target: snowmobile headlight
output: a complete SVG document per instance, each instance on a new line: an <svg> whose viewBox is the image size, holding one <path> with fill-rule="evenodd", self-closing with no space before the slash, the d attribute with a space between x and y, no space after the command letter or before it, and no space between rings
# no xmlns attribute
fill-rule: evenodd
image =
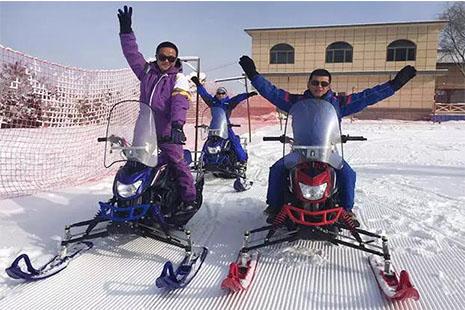
<svg viewBox="0 0 465 310"><path fill-rule="evenodd" d="M219 146L211 147L207 147L207 150L209 154L216 154L220 152L221 151L221 147L218 145Z"/></svg>
<svg viewBox="0 0 465 310"><path fill-rule="evenodd" d="M299 182L300 189L304 198L310 200L318 200L322 198L325 192L327 187L327 183L324 183L320 185L314 186L312 186L302 183Z"/></svg>
<svg viewBox="0 0 465 310"><path fill-rule="evenodd" d="M136 194L138 190L142 183L142 180L139 180L134 183L130 184L124 184L118 181L117 182L116 187L117 185L117 192L121 197L126 198L130 197Z"/></svg>

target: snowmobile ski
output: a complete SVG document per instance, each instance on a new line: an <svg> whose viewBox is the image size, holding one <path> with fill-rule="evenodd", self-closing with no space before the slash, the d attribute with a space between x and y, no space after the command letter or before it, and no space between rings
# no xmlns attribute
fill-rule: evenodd
<svg viewBox="0 0 465 310"><path fill-rule="evenodd" d="M248 190L252 187L253 183L253 181L246 180L245 178L237 177L233 185L234 189L238 192L240 192Z"/></svg>
<svg viewBox="0 0 465 310"><path fill-rule="evenodd" d="M392 300L403 300L410 299L419 300L419 294L415 287L411 284L409 275L407 271L403 270L401 271L399 277L395 271L390 269L392 268L388 264L388 271L385 270L385 263L381 262L375 255L370 255L368 258L371 268L374 274L379 287L383 293L386 297Z"/></svg>
<svg viewBox="0 0 465 310"><path fill-rule="evenodd" d="M66 268L71 260L75 258L79 255L93 247L93 243L89 241L84 241L73 244L71 248L67 248L61 253L52 258L51 260L39 269L34 268L27 254L22 254L16 258L10 267L5 270L8 275L9 276L14 279L22 279L28 282L36 281L50 277L56 274ZM26 266L27 271L24 271L19 265L22 260Z"/></svg>
<svg viewBox="0 0 465 310"><path fill-rule="evenodd" d="M200 269L208 253L208 249L206 247L202 247L197 251L186 252L186 255L183 260L179 265L175 271L171 261L166 262L163 268L161 275L157 278L156 283L157 288L174 289L182 288L188 285L190 282L196 275Z"/></svg>
<svg viewBox="0 0 465 310"><path fill-rule="evenodd" d="M221 285L221 288L229 290L233 292L238 292L243 290L247 290L250 286L254 278L256 269L258 262L260 256L258 252L254 251L250 253L243 252L239 254L237 261L230 264L228 275L223 281Z"/></svg>

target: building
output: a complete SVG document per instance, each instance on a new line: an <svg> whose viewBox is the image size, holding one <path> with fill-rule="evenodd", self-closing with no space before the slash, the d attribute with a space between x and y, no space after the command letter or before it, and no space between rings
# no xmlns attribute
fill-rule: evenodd
<svg viewBox="0 0 465 310"><path fill-rule="evenodd" d="M436 79L447 74L448 68L437 66L439 34L447 21L428 21L345 25L278 28L244 29L252 38L252 56L257 66L257 70L277 86L293 93L302 93L307 87L309 73L317 68L325 68L332 73L332 87L336 92L348 94L360 91L391 79L404 65L414 65L417 70L417 77L390 98L368 108L356 115L360 118L430 119L434 109Z"/></svg>

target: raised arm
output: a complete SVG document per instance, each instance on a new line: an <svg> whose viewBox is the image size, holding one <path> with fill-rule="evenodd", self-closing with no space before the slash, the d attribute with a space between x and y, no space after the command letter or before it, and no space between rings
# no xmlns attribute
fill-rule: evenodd
<svg viewBox="0 0 465 310"><path fill-rule="evenodd" d="M253 92L239 94L233 97L229 100L229 109L232 110L241 102L253 96L258 95L258 93L254 91L251 91Z"/></svg>
<svg viewBox="0 0 465 310"><path fill-rule="evenodd" d="M118 11L118 17L120 25L120 39L123 53L129 65L139 80L141 80L144 74L144 70L146 66L146 62L143 56L139 51L137 46L136 39L131 27L132 20L132 8L130 7L124 6L123 11L120 8Z"/></svg>
<svg viewBox="0 0 465 310"><path fill-rule="evenodd" d="M191 79L194 84L196 85L197 89L197 91L204 101L209 107L212 105L213 101L213 96L210 95L203 86L204 85L201 85L199 80L198 80L197 76L193 76Z"/></svg>
<svg viewBox="0 0 465 310"><path fill-rule="evenodd" d="M274 105L284 111L289 112L292 103L291 100L291 96L286 90L279 89L266 79L257 72L255 65L252 59L247 56L241 56L239 63L247 76L252 83L252 84L259 93Z"/></svg>
<svg viewBox="0 0 465 310"><path fill-rule="evenodd" d="M361 92L352 94L348 96L344 96L339 98L340 105L342 116L350 115L358 112L362 110L366 107L374 104L391 96L417 74L414 67L410 66L407 66L400 70L394 79L387 82L365 90Z"/></svg>

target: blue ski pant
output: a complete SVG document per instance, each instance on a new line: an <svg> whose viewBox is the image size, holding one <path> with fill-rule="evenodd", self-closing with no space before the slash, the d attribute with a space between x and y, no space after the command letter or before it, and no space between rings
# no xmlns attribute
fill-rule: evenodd
<svg viewBox="0 0 465 310"><path fill-rule="evenodd" d="M267 199L266 203L273 208L280 208L284 203L284 199L285 193L288 189L288 185L286 182L286 176L288 175L289 171L285 163L286 162L286 156L285 156L273 164L270 169L268 184ZM344 209L349 211L353 208L355 192L356 174L346 161L343 161L343 168L336 170L336 186L338 186L340 203Z"/></svg>
<svg viewBox="0 0 465 310"><path fill-rule="evenodd" d="M237 157L238 161L246 162L248 160L248 156L247 154L241 145L239 136L235 135L235 134L230 126L228 129L228 139L230 140L232 148L234 151Z"/></svg>

